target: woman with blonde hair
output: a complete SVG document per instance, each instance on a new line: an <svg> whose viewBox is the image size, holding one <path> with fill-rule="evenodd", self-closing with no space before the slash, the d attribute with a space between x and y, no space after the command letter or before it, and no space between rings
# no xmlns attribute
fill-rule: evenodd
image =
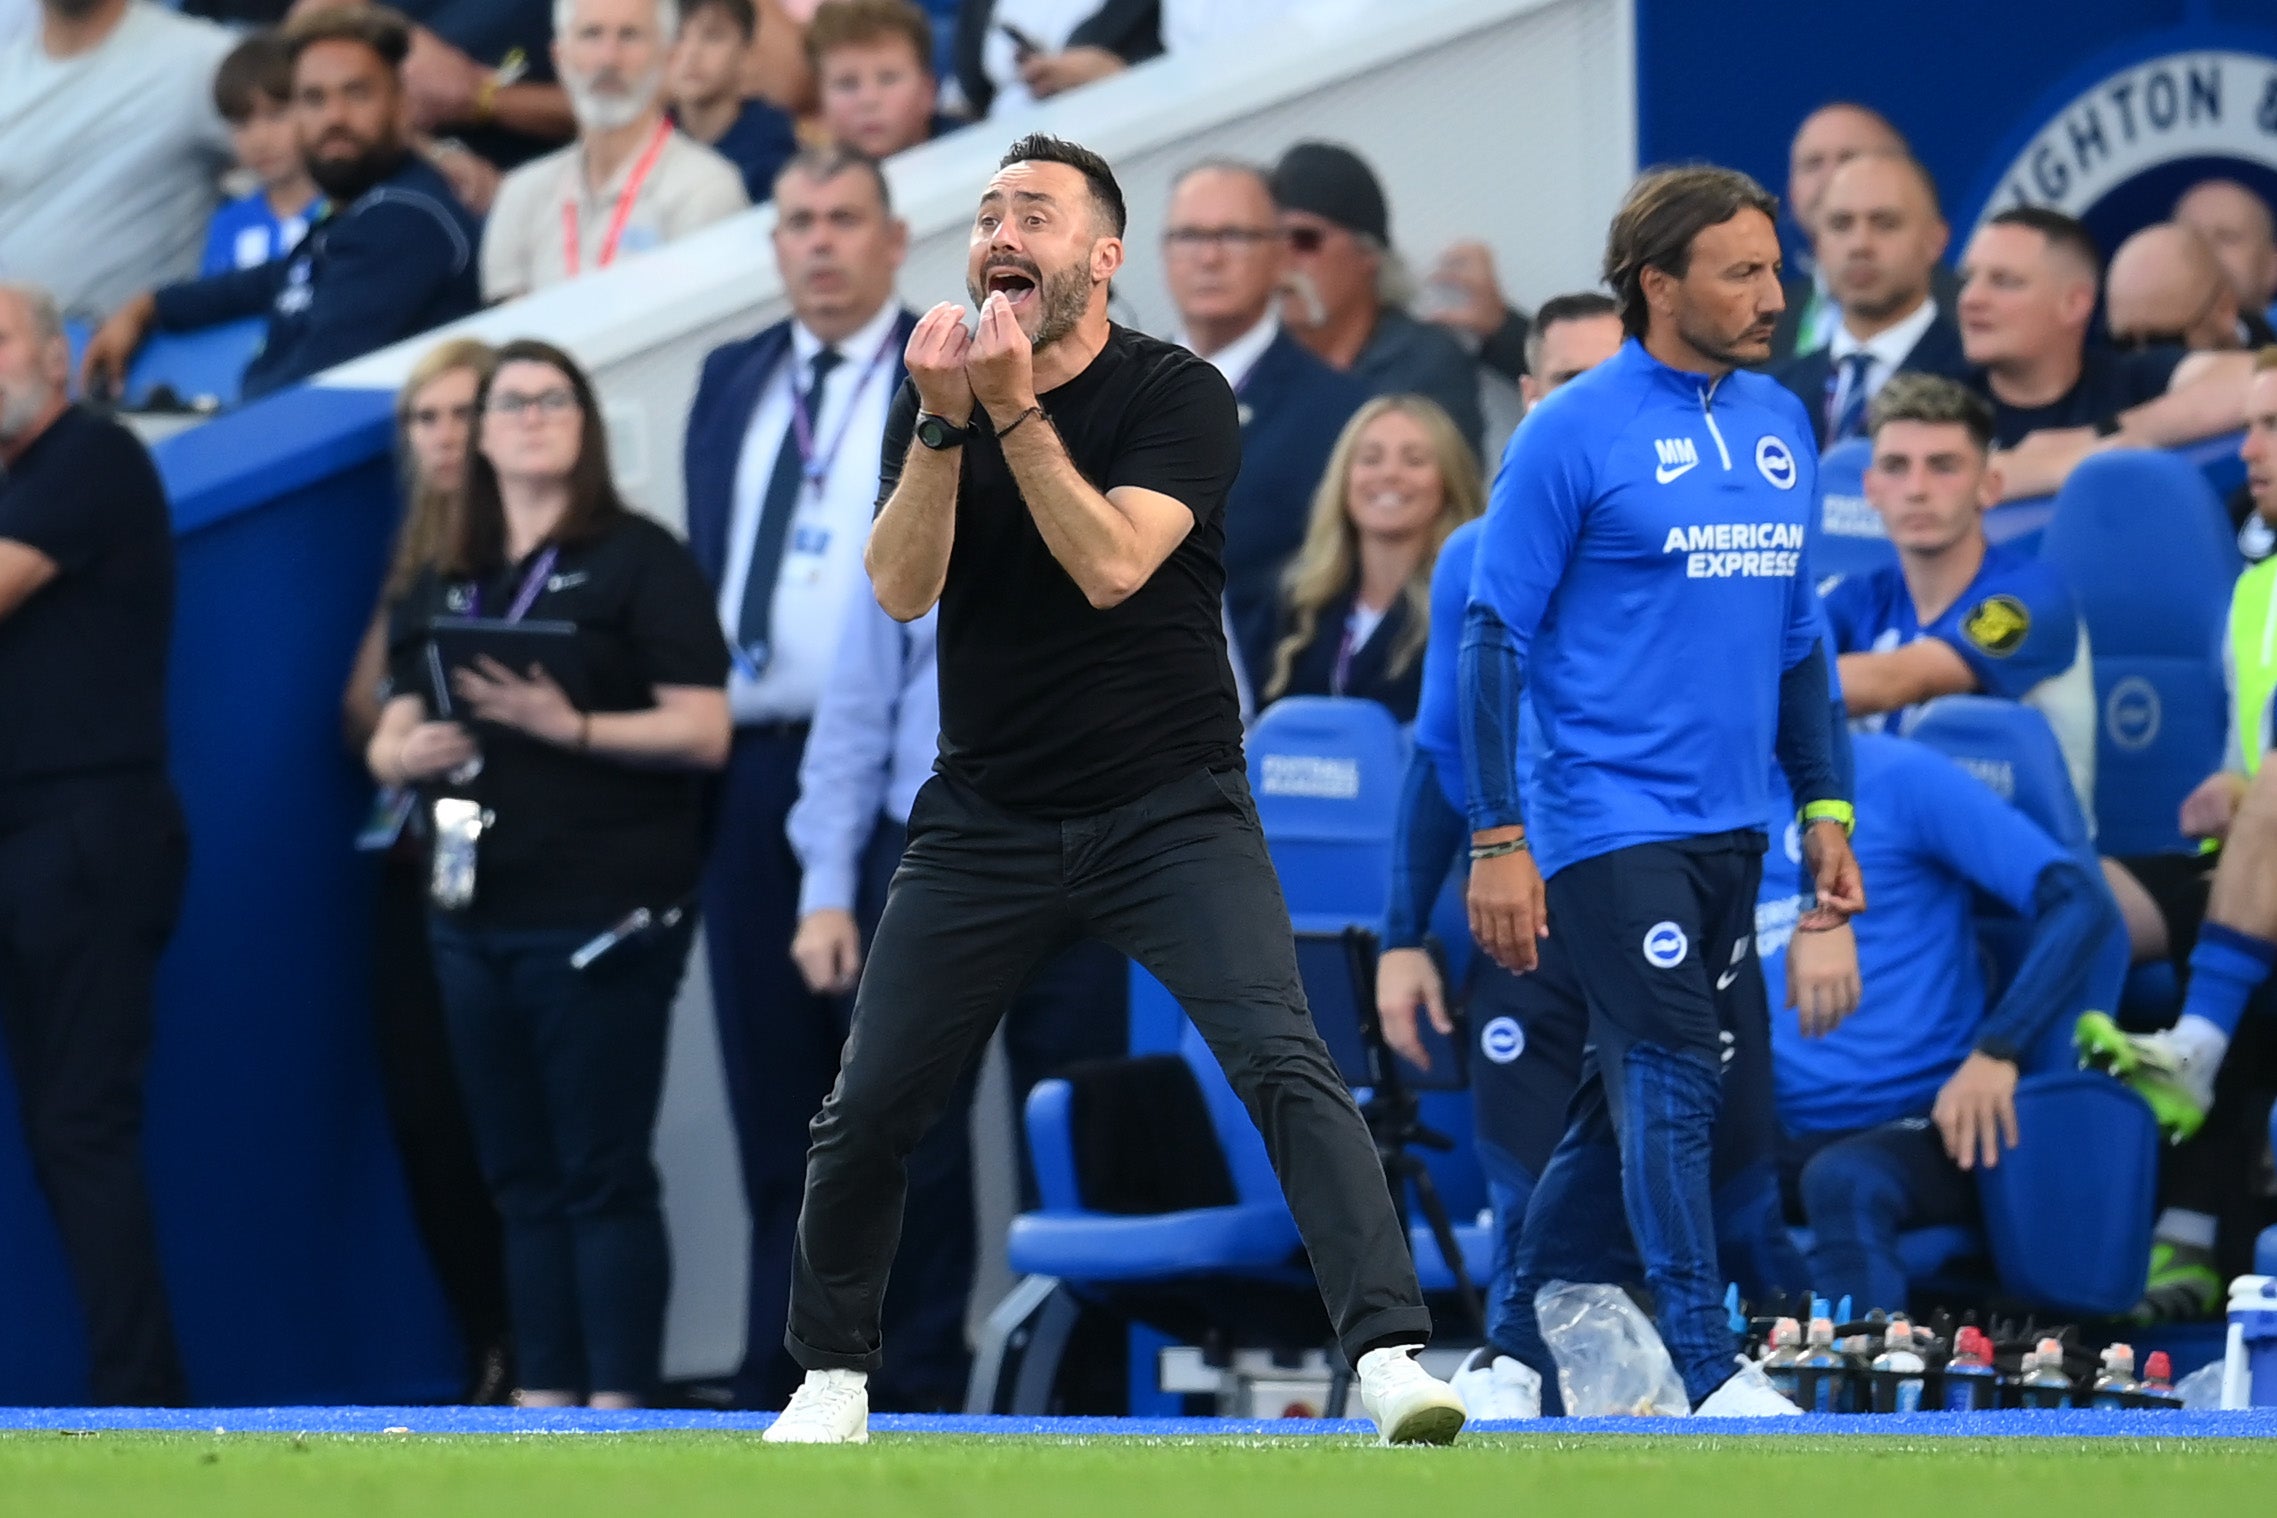
<svg viewBox="0 0 2277 1518"><path fill-rule="evenodd" d="M414 1219L468 1354L462 1399L476 1404L501 1402L513 1383L500 1222L479 1168L462 1095L451 1061L426 926L426 850L406 795L382 794L364 844L381 854L374 908L373 1018L382 1092ZM398 393L395 409L398 470L406 502L387 575L342 698L343 732L359 757L377 726L386 695L387 608L453 549L475 420L475 398L495 367L492 349L476 339L442 341L418 360Z"/></svg>
<svg viewBox="0 0 2277 1518"><path fill-rule="evenodd" d="M1414 719L1420 690L1422 649L1428 632L1430 580L1439 549L1456 527L1483 512L1485 488L1468 446L1444 410L1427 398L1410 394L1374 398L1353 415L1335 444L1312 506L1306 537L1285 578L1282 632L1263 697L1269 702L1290 695L1347 695L1377 700L1404 724Z"/></svg>

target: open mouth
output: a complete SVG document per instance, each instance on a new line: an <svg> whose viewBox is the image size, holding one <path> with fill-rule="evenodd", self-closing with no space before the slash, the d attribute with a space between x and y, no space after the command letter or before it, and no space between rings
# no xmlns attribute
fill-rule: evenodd
<svg viewBox="0 0 2277 1518"><path fill-rule="evenodd" d="M988 272L985 278L985 289L989 295L1001 294L1016 311L1036 296L1037 282L1030 274L1011 268L998 268Z"/></svg>

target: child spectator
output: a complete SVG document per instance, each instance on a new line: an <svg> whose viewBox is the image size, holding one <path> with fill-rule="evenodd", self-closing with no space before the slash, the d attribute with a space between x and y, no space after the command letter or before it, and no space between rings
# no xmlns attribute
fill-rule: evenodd
<svg viewBox="0 0 2277 1518"><path fill-rule="evenodd" d="M210 222L200 269L201 277L254 267L285 256L321 211L319 191L307 170L291 114L292 61L289 50L277 32L260 32L249 36L224 57L213 79L214 103L226 122L239 167L257 180L257 189L218 208Z"/></svg>
<svg viewBox="0 0 2277 1518"><path fill-rule="evenodd" d="M682 6L680 30L668 67L667 89L672 117L682 132L728 159L740 172L752 205L769 201L775 176L798 149L791 118L766 100L744 96L744 80L755 44L757 21L753 0L690 0Z"/></svg>
<svg viewBox="0 0 2277 1518"><path fill-rule="evenodd" d="M933 32L925 13L909 0L827 0L815 10L804 40L819 85L823 128L830 140L881 161L958 125L937 113L938 84L932 65Z"/></svg>

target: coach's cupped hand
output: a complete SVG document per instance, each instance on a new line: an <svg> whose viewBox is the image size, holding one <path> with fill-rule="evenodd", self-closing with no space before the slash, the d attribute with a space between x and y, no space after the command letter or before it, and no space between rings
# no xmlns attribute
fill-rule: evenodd
<svg viewBox="0 0 2277 1518"><path fill-rule="evenodd" d="M1471 929L1477 943L1496 963L1515 973L1526 973L1537 967L1539 955L1538 941L1549 936L1544 884L1530 851L1521 851L1471 862L1466 899ZM1482 834L1473 836L1475 844L1505 841Z"/></svg>
<svg viewBox="0 0 2277 1518"><path fill-rule="evenodd" d="M1000 428L1006 427L1025 409L1036 404L1033 370L1033 345L1003 293L993 293L983 303L965 368L973 396Z"/></svg>
<svg viewBox="0 0 2277 1518"><path fill-rule="evenodd" d="M945 302L932 307L915 325L905 349L905 363L923 410L961 428L968 422L974 403L974 393L965 369L974 342L964 325L965 307Z"/></svg>
<svg viewBox="0 0 2277 1518"><path fill-rule="evenodd" d="M1806 827L1802 844L1805 861L1816 889L1817 903L1801 914L1797 928L1802 931L1821 931L1835 926L1868 909L1861 872L1844 828L1837 822L1821 818Z"/></svg>

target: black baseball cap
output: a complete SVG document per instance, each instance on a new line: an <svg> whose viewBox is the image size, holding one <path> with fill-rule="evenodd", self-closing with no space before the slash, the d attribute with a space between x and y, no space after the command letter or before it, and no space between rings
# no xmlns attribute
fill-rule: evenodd
<svg viewBox="0 0 2277 1518"><path fill-rule="evenodd" d="M1270 175L1270 190L1278 207L1317 215L1352 232L1370 236L1389 247L1388 209L1379 180L1366 162L1348 146L1320 141L1298 142L1287 151Z"/></svg>

